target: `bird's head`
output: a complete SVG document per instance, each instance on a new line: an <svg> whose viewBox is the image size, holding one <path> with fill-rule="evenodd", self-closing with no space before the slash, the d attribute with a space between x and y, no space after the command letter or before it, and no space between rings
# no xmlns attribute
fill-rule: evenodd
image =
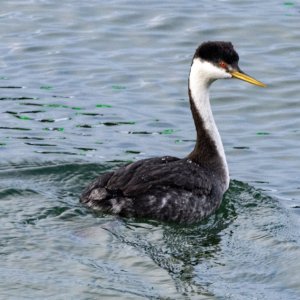
<svg viewBox="0 0 300 300"><path fill-rule="evenodd" d="M215 41L213 42L209 41L201 44L197 49L194 56L192 66L194 65L194 69L198 70L200 76L205 80L210 83L217 79L232 78L236 78L250 83L262 87L267 86L263 83L246 74L240 69L238 65L239 57L238 53L235 51L231 42L227 42Z"/></svg>

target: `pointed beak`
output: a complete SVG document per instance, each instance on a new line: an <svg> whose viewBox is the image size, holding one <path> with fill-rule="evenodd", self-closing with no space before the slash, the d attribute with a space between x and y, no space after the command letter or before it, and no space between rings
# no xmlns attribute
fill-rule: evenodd
<svg viewBox="0 0 300 300"><path fill-rule="evenodd" d="M233 77L247 82L261 87L266 87L266 84L263 83L250 76L246 74L238 68L236 69L230 70L229 72L232 76Z"/></svg>

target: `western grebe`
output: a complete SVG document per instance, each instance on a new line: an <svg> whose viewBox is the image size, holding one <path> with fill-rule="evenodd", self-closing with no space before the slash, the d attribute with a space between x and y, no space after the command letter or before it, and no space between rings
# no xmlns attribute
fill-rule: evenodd
<svg viewBox="0 0 300 300"><path fill-rule="evenodd" d="M237 78L265 88L263 83L247 75L241 71L238 65L239 56L230 42L205 42L197 48L192 61L188 84L188 91L191 109L197 133L197 138L194 150L183 159L168 156L156 158L143 159L126 165L112 172L106 173L100 176L86 188L81 197L81 202L94 209L107 213L115 214L126 217L137 217L182 223L193 223L201 220L212 213L220 206L224 192L229 188L229 173L223 146L211 109L209 97L209 87L216 79Z"/></svg>

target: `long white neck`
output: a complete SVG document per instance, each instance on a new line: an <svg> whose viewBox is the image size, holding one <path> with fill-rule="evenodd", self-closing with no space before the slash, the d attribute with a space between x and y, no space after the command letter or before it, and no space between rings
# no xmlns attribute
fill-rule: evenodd
<svg viewBox="0 0 300 300"><path fill-rule="evenodd" d="M191 69L189 80L189 90L191 106L197 132L197 141L195 149L190 156L195 158L195 160L205 164L206 162L216 166L215 167L223 170L222 178L221 179L224 185L225 190L229 187L229 172L225 154L223 144L212 113L209 97L209 88L211 84L215 79L220 78L218 74L219 70L215 70L216 67L212 66L210 63L204 62L198 59L194 59ZM214 72L216 72L215 77L218 78L214 78Z"/></svg>

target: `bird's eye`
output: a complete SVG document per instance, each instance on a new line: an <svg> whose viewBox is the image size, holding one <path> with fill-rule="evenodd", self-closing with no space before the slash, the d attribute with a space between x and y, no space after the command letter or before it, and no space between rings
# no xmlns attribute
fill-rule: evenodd
<svg viewBox="0 0 300 300"><path fill-rule="evenodd" d="M227 65L224 61L220 61L219 64L220 67L224 69L227 69Z"/></svg>

